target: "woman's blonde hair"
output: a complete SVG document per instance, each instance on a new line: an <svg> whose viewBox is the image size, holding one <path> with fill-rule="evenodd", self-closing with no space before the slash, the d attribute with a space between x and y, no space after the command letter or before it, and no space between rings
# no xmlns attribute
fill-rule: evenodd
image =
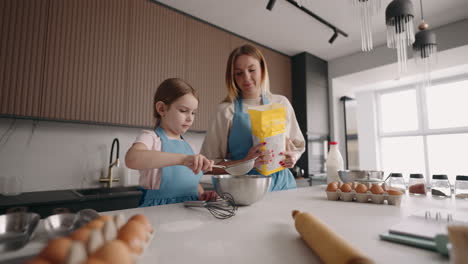
<svg viewBox="0 0 468 264"><path fill-rule="evenodd" d="M260 64L261 70L261 81L260 85L261 91L267 95L270 95L269 78L266 61L262 53L259 49L252 45L248 44L245 44L233 50L229 56L227 64L225 79L226 85L228 92L226 97L222 102L231 102L235 101L240 94L240 89L237 85L235 81L235 71L234 73L235 62L238 57L244 55L250 56L258 60Z"/></svg>
<svg viewBox="0 0 468 264"><path fill-rule="evenodd" d="M157 89L154 96L153 101L153 115L156 120L156 127L160 125L161 116L156 108L156 103L160 101L167 105L169 107L173 103L179 98L187 94L192 94L198 101L198 96L195 89L189 84L185 81L181 79L177 78L169 78L162 82Z"/></svg>

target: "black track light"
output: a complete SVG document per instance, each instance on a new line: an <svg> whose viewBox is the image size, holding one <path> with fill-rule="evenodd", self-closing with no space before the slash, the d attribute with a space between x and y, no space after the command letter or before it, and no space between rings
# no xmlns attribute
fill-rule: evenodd
<svg viewBox="0 0 468 264"><path fill-rule="evenodd" d="M334 33L330 39L329 40L330 45L331 44L335 41L338 36L337 30L335 29L334 28Z"/></svg>
<svg viewBox="0 0 468 264"><path fill-rule="evenodd" d="M272 10L275 4L276 0L269 0L269 1L266 8L270 11Z"/></svg>

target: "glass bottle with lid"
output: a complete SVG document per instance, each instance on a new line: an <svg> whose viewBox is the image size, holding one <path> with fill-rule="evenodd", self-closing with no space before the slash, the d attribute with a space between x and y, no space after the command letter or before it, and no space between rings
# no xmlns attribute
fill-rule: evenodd
<svg viewBox="0 0 468 264"><path fill-rule="evenodd" d="M447 175L443 174L439 174L437 175L433 175L432 177L432 181L431 192L433 196L446 197L451 197L451 186L449 181Z"/></svg>
<svg viewBox="0 0 468 264"><path fill-rule="evenodd" d="M455 187L455 197L457 198L468 199L468 176L461 175L457 175L459 176L456 176Z"/></svg>
<svg viewBox="0 0 468 264"><path fill-rule="evenodd" d="M390 188L404 192L406 191L406 184L403 177L402 173L391 173L390 175L389 184Z"/></svg>
<svg viewBox="0 0 468 264"><path fill-rule="evenodd" d="M410 194L422 195L426 195L426 185L424 177L422 174L410 174L410 177L408 185L409 186L408 189Z"/></svg>

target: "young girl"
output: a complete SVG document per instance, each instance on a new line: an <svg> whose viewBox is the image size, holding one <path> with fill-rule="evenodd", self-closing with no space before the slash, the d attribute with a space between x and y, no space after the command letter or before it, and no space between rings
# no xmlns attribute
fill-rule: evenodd
<svg viewBox="0 0 468 264"><path fill-rule="evenodd" d="M172 78L161 83L154 96L153 106L156 122L155 131L144 130L137 138L135 142L127 152L125 160L128 168L140 170L140 184L143 189L143 196L139 207L176 203L191 200L209 200L217 197L215 192L205 192L199 183L203 171L208 171L212 169L213 162L202 155L195 155L190 145L180 136L187 131L193 123L195 112L198 106L198 100L194 89L182 79Z"/></svg>

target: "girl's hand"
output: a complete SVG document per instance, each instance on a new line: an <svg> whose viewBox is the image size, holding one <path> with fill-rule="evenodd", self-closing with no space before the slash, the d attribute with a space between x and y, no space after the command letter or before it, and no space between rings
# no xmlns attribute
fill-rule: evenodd
<svg viewBox="0 0 468 264"><path fill-rule="evenodd" d="M214 201L216 200L218 196L216 192L214 191L204 191L203 193L199 194L198 199L199 200L210 201Z"/></svg>
<svg viewBox="0 0 468 264"><path fill-rule="evenodd" d="M293 168L295 164L297 161L297 152L295 151L295 147L291 140L289 139L287 139L286 146L286 151L279 153L279 155L283 155L285 158L284 160L280 161L280 165L286 168Z"/></svg>
<svg viewBox="0 0 468 264"><path fill-rule="evenodd" d="M261 165L268 164L272 159L271 152L267 150L261 151L263 150L260 150L261 147L266 145L266 142L264 142L252 147L249 151L244 160L248 160L256 158L254 167L260 166Z"/></svg>
<svg viewBox="0 0 468 264"><path fill-rule="evenodd" d="M192 170L195 174L197 174L201 171L211 171L214 163L214 161L208 159L204 156L200 154L196 154L198 155L188 155L184 160L182 165L186 166Z"/></svg>

